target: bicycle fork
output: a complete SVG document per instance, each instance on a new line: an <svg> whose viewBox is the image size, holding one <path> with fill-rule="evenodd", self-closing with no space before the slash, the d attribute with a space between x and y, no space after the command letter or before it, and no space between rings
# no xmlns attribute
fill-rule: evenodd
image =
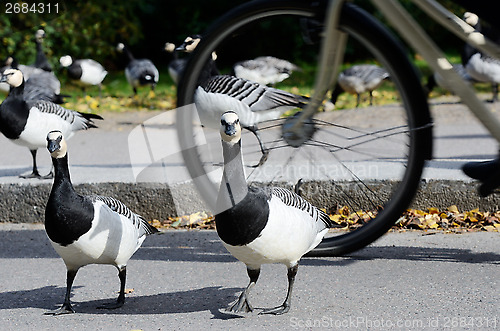
<svg viewBox="0 0 500 331"><path fill-rule="evenodd" d="M287 125L284 125L282 134L284 139L289 142L293 146L297 145L294 142L306 141L314 132L311 128L310 124L313 116L321 106L327 92L336 82L339 67L342 64L347 40L347 34L337 29L339 25L341 11L345 0L330 0L328 6L326 13L324 34L320 50L319 66L317 71L313 93L312 97L302 112L288 121Z"/></svg>

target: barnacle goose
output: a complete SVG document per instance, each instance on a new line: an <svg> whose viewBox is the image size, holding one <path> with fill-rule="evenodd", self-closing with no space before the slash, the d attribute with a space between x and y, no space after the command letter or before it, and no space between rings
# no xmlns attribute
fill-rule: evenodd
<svg viewBox="0 0 500 331"><path fill-rule="evenodd" d="M135 59L131 52L122 42L117 45L117 50L120 52L124 52L127 57L129 62L125 70L125 73L127 80L132 87L135 95L137 94L137 87L146 85L150 85L153 91L159 80L159 71L152 62L148 59Z"/></svg>
<svg viewBox="0 0 500 331"><path fill-rule="evenodd" d="M66 55L61 57L59 61L62 67L67 68L67 71L69 78L79 83L82 87L82 89L89 85L93 86L97 85L99 88L99 92L101 96L102 90L102 82L108 73L102 65L98 62L92 59L80 59L74 60L70 55Z"/></svg>
<svg viewBox="0 0 500 331"><path fill-rule="evenodd" d="M281 314L289 312L293 286L300 258L319 244L329 228L336 226L327 214L315 207L295 193L283 188L271 187L263 188L247 186L241 154L241 128L238 116L234 111L228 111L221 116L220 133L222 142L224 163L223 175L217 200L217 207L215 219L217 232L227 250L235 257L246 265L250 282L237 301L226 309L230 312L251 312L253 308L249 301L249 292L256 283L259 276L261 265L271 263L282 263L288 267L288 290L286 298L281 306L262 310L260 314Z"/></svg>
<svg viewBox="0 0 500 331"><path fill-rule="evenodd" d="M373 98L372 91L379 87L385 79L389 79L389 73L384 69L376 65L364 64L360 65L355 65L344 70L338 76L336 88L332 92L332 96L331 100L333 104L335 104L339 95L344 91L352 94L356 94L357 98L356 107L358 107L360 102L360 95L365 92L369 92L369 104L372 105Z"/></svg>
<svg viewBox="0 0 500 331"><path fill-rule="evenodd" d="M254 59L237 62L233 67L233 72L236 77L256 82L263 85L272 85L281 82L289 77L293 71L299 70L299 67L289 61L271 56L262 56Z"/></svg>
<svg viewBox="0 0 500 331"><path fill-rule="evenodd" d="M493 102L498 100L498 85L500 82L500 60L482 53L469 44L466 43L462 51L462 62L468 74L475 80L480 82L491 83L493 96L492 99ZM467 11L464 15L464 20L470 25L490 39L498 43L500 42L500 33L493 29L485 29L481 26L479 18L476 14Z"/></svg>
<svg viewBox="0 0 500 331"><path fill-rule="evenodd" d="M79 268L89 264L105 264L114 265L119 271L118 275L120 280L120 292L116 302L98 307L112 309L121 307L125 301L126 266L128 261L141 245L147 235L159 232L141 216L133 212L121 202L111 197L97 196L83 196L76 193L71 183L68 165L67 147L63 134L59 131L50 131L47 136L47 147L52 157L52 161L55 171L55 178L45 212L45 229L51 244L64 261L67 269L67 288L64 302L61 308L47 313L54 315L74 313L70 300L72 285Z"/></svg>
<svg viewBox="0 0 500 331"><path fill-rule="evenodd" d="M23 96L25 87L25 84L21 70L15 69L6 69L0 79L0 82L6 82L11 86L11 90L8 96L0 105L0 131L9 139L15 143L29 148L31 152L33 160L33 170L30 175L21 177L28 178L45 178L40 176L36 163L36 157L37 149L47 146L45 138L48 132L55 129L60 130L68 139L77 131L96 127L93 122L93 119L103 119L98 115L81 113L64 108L51 102L40 100L36 100L26 101ZM51 173L47 176L51 178Z"/></svg>
<svg viewBox="0 0 500 331"><path fill-rule="evenodd" d="M227 109L231 109L238 114L242 126L252 132L258 140L262 155L257 167L266 161L269 152L264 146L258 133L258 124L264 121L277 119L287 110L304 107L308 101L307 97L298 95L233 76L219 74L215 64L215 57L212 53L212 58L208 60L197 82L198 86L195 92L194 100L202 125L218 130L221 116ZM202 38L198 35L188 37L178 49L188 52L192 52Z"/></svg>
<svg viewBox="0 0 500 331"><path fill-rule="evenodd" d="M169 74L172 79L177 86L183 73L187 63L187 59L183 58L178 58L178 52L176 51L176 47L174 43L166 42L164 48L165 51L173 55L173 59L169 62L168 67Z"/></svg>
<svg viewBox="0 0 500 331"><path fill-rule="evenodd" d="M45 37L45 31L42 29L40 29L36 31L35 36L36 50L37 48L36 58L34 66L43 70L51 72L53 69L44 52L43 49L42 45Z"/></svg>
<svg viewBox="0 0 500 331"><path fill-rule="evenodd" d="M425 87L429 95L433 89L437 86L438 86L445 89L449 91L451 91L448 84L444 79L439 73L435 72L435 73L429 76L426 84ZM455 64L454 63L453 68L464 80L468 82L473 83L474 81L470 75L469 75L465 69L462 64Z"/></svg>
<svg viewBox="0 0 500 331"><path fill-rule="evenodd" d="M31 78L36 76L36 85L44 86L45 88L50 89L56 94L60 94L61 88L61 84L59 80L53 72L49 72L34 66L29 65L19 64L15 58L10 55L6 60L3 68L1 72L7 69L12 68L21 70L22 71L25 82L28 82Z"/></svg>

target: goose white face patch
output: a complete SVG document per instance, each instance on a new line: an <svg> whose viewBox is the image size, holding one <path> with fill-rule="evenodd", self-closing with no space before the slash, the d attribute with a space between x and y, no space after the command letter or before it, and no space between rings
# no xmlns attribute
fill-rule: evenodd
<svg viewBox="0 0 500 331"><path fill-rule="evenodd" d="M57 144L58 148L50 153L53 158L61 158L67 155L67 145L65 140L61 132L59 131L52 131L48 133L47 138L47 142L48 148L51 143Z"/></svg>
<svg viewBox="0 0 500 331"><path fill-rule="evenodd" d="M117 48L116 46L117 51L121 52L123 51L125 47L123 43L118 43Z"/></svg>
<svg viewBox="0 0 500 331"><path fill-rule="evenodd" d="M65 67L69 67L72 63L73 62L71 56L69 55L64 55L66 56L62 56L59 61L62 66Z"/></svg>
<svg viewBox="0 0 500 331"><path fill-rule="evenodd" d="M241 137L241 127L238 116L234 111L230 111L225 113L221 116L221 124L220 129L221 139L226 142L234 144L240 141Z"/></svg>
<svg viewBox="0 0 500 331"><path fill-rule="evenodd" d="M174 52L176 47L175 44L168 42L165 45L165 51L170 52L168 53L172 53Z"/></svg>
<svg viewBox="0 0 500 331"><path fill-rule="evenodd" d="M7 77L6 81L10 86L14 87L18 87L22 84L23 80L23 75L21 71L17 69L8 69L4 71L3 76Z"/></svg>
<svg viewBox="0 0 500 331"><path fill-rule="evenodd" d="M185 43L189 43L190 44L186 46L186 52L193 52L194 50L197 46L200 41L201 40L199 38L195 39L191 38L193 37L188 37L185 39Z"/></svg>

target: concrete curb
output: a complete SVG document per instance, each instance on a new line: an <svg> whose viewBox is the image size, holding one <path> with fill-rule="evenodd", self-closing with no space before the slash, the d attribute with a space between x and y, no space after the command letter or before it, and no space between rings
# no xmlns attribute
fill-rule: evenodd
<svg viewBox="0 0 500 331"><path fill-rule="evenodd" d="M82 194L95 194L112 196L122 201L134 211L149 219L165 219L169 217L188 214L207 209L192 184L188 183L177 184L170 187L163 183L95 183L93 184L81 184L75 185L76 191ZM485 211L497 211L500 205L500 196L492 195L486 198L481 198L477 193L477 184L470 182L442 180L423 181L411 207L425 210L430 207L445 209L454 203L459 209L464 211L478 208ZM35 223L44 221L45 204L49 196L52 183L34 185L12 184L0 184L0 210L2 210L0 222L27 223ZM344 184L325 182L307 182L301 187L303 196L316 205L321 207L334 206L335 202L330 197L334 189L333 185L349 185ZM390 190L391 182L380 182L380 190Z"/></svg>

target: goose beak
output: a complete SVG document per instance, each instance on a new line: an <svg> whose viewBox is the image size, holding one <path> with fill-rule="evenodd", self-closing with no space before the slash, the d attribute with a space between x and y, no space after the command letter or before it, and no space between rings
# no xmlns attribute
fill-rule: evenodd
<svg viewBox="0 0 500 331"><path fill-rule="evenodd" d="M237 132L236 127L234 124L227 124L224 129L224 133L228 136L234 136L236 133Z"/></svg>
<svg viewBox="0 0 500 331"><path fill-rule="evenodd" d="M61 148L59 142L60 141L54 140L48 140L47 147L48 151L51 153L52 153L60 149Z"/></svg>
<svg viewBox="0 0 500 331"><path fill-rule="evenodd" d="M186 47L185 43L184 43L180 45L173 50L175 51L186 51Z"/></svg>

